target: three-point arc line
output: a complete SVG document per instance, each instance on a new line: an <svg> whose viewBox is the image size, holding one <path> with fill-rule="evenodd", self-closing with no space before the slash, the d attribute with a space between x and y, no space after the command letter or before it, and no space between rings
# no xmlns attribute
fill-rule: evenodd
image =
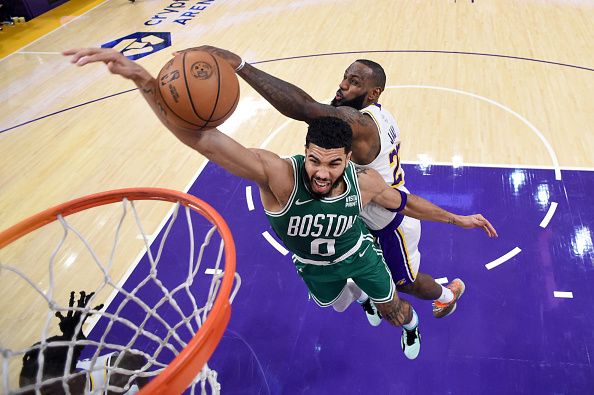
<svg viewBox="0 0 594 395"><path fill-rule="evenodd" d="M547 213L543 219L540 224L540 227L545 228L547 226L555 212L558 205L558 203L556 202L551 202L551 204L547 212Z"/></svg>
<svg viewBox="0 0 594 395"><path fill-rule="evenodd" d="M246 192L246 199L249 211L253 211L254 210L254 206L252 194L252 188L251 186L247 186L246 189L245 194Z"/></svg>
<svg viewBox="0 0 594 395"><path fill-rule="evenodd" d="M442 90L465 95L481 100L485 101L510 113L521 120L525 124L537 135L545 146L552 160L555 173L555 178L560 181L561 175L559 164L556 155L548 141L544 137L540 131L525 118L520 115L509 108L497 102L479 95L459 90L435 86L409 85L402 85L400 86L389 86L386 88L414 88ZM514 257L522 251L519 247L516 247L508 253L486 264L485 267L489 270L500 265ZM554 214L558 205L557 202L551 202L547 213L540 223L540 227L546 228ZM287 250L266 231L263 235L272 246L284 255L288 254ZM271 134L261 146L263 148L279 133L287 126L290 120L287 120ZM253 201L251 187L246 187L246 198L249 210L253 211ZM568 296L558 296L562 298ZM438 280L443 280L446 278L442 278Z"/></svg>
<svg viewBox="0 0 594 395"><path fill-rule="evenodd" d="M485 267L489 270L493 269L493 268L502 264L515 256L521 252L521 250L519 247L515 247L515 248L499 258L494 260L491 262L486 264Z"/></svg>
<svg viewBox="0 0 594 395"><path fill-rule="evenodd" d="M290 251L286 250L273 236L272 237L268 231L264 231L262 234L267 241L278 251L283 255L286 256L289 252Z"/></svg>

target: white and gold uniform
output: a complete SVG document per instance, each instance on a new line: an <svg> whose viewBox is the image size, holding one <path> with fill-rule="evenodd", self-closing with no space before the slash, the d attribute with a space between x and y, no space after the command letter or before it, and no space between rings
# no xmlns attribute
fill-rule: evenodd
<svg viewBox="0 0 594 395"><path fill-rule="evenodd" d="M414 282L420 265L420 254L418 250L421 228L418 220L395 213L373 203L369 203L363 210L360 215L373 234L377 237L387 263L392 273L393 278L397 285L401 285ZM364 165L355 164L360 168L371 168L378 171L388 185L408 193L410 192L404 187L404 172L401 167L399 154L400 146L400 131L394 116L377 103L364 108L360 112L371 117L376 124L379 134L381 145L379 154L370 164Z"/></svg>
<svg viewBox="0 0 594 395"><path fill-rule="evenodd" d="M77 371L87 371L87 380L84 393L87 394L107 394L107 388L109 381L109 369L118 356L118 352L114 352L100 356L97 358L94 364L92 364L92 359L85 359L77 362L76 367ZM127 392L123 393L123 395L132 395L139 392L139 387L134 383Z"/></svg>

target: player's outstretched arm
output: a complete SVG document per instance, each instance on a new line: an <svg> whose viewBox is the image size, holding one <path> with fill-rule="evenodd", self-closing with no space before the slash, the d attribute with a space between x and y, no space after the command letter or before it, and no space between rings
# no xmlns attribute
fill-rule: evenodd
<svg viewBox="0 0 594 395"><path fill-rule="evenodd" d="M392 211L398 211L402 214L416 219L447 223L453 224L467 229L478 228L482 228L489 237L498 237L497 232L490 222L480 214L475 214L467 216L458 215L447 211L425 199L413 194L405 194L395 189L388 187L377 171L370 169L358 170L358 178L362 193L364 205L371 201ZM403 205L403 197L407 199Z"/></svg>
<svg viewBox="0 0 594 395"><path fill-rule="evenodd" d="M273 76L248 64L243 62L242 58L230 51L212 46L205 45L199 47L187 49L206 51L213 54L226 61L236 70L237 74L251 86L265 99L282 114L290 118L302 121L309 122L318 118L328 116L341 117L342 110L329 105L320 103L315 100L308 94L297 86Z"/></svg>
<svg viewBox="0 0 594 395"><path fill-rule="evenodd" d="M177 136L178 131L183 138L183 130L179 130L175 127L167 122L162 105L157 98L157 81L148 71L137 63L129 59L119 52L110 48L80 48L76 49L71 49L61 52L65 56L71 56L70 62L80 67L88 64L97 63L104 63L110 72L114 74L119 75L134 82L153 111L164 125L170 129Z"/></svg>
<svg viewBox="0 0 594 395"><path fill-rule="evenodd" d="M162 109L156 95L157 91L157 82L148 71L137 63L127 58L116 50L101 48L83 48L81 49L72 49L62 52L66 56L72 56L71 62L79 66L100 62L106 64L110 72L131 80L139 87L143 96L164 125L183 143L196 150L212 161L218 164L233 174L256 182L261 186L266 187L283 173L279 173L279 169L291 170L287 166L287 162L272 153L267 153L261 150L252 150L248 149L216 129L197 131L178 127L168 123L162 113ZM273 180L268 179L271 173Z"/></svg>
<svg viewBox="0 0 594 395"><path fill-rule="evenodd" d="M212 46L205 45L199 47L187 49L186 51L195 50L205 51L213 54L229 63L236 71L236 73L252 87L279 112L290 118L308 123L323 117L334 117L342 119L351 126L354 140L367 140L374 141L377 137L377 129L373 120L368 116L351 107L343 106L336 107L318 102L300 88L290 83L273 76L243 61L241 57L230 51Z"/></svg>
<svg viewBox="0 0 594 395"><path fill-rule="evenodd" d="M465 216L451 213L423 198L417 195L409 194L405 208L401 212L402 214L422 220L428 220L438 222L449 223L467 229L482 228L489 237L498 237L496 230L489 221L480 214L474 214Z"/></svg>

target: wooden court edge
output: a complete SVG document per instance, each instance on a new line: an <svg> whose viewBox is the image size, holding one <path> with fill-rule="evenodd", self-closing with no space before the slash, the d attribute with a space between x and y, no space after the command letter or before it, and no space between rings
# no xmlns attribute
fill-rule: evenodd
<svg viewBox="0 0 594 395"><path fill-rule="evenodd" d="M36 40L55 30L74 18L79 16L108 0L71 0L23 24L17 24L13 26L4 26L4 30L0 32L0 58L3 58L32 43Z"/></svg>

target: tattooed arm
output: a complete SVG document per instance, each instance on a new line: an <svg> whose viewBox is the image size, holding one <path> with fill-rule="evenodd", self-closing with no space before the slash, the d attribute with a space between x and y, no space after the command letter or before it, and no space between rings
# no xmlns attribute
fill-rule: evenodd
<svg viewBox="0 0 594 395"><path fill-rule="evenodd" d="M308 122L320 117L329 116L341 117L339 110L335 107L317 102L309 95L301 89L296 86L264 72L254 67L249 64L245 63L237 73L243 79L280 112L287 117L298 120ZM195 48L187 49L206 51L213 54L229 63L236 71L242 63L242 58L230 51L223 49L205 45Z"/></svg>
<svg viewBox="0 0 594 395"><path fill-rule="evenodd" d="M72 57L70 61L78 66L83 66L90 63L101 62L105 64L110 72L121 76L134 82L153 111L164 125L182 142L187 145L192 147L196 141L197 135L195 131L178 127L169 123L164 113L163 105L158 97L157 92L158 87L156 79L145 69L137 63L127 58L119 52L113 49L105 48L84 48L80 49L72 49L64 51L63 55Z"/></svg>
<svg viewBox="0 0 594 395"><path fill-rule="evenodd" d="M376 133L375 125L372 120L355 109L348 107L336 107L318 102L300 88L290 83L273 76L245 62L237 74L243 79L282 114L290 118L308 123L318 118L330 116L340 118L349 123L353 129L354 137L357 138L357 133ZM216 47L204 45L199 47L188 49L206 51L215 55L229 63L236 71L242 63L241 57L230 51Z"/></svg>

